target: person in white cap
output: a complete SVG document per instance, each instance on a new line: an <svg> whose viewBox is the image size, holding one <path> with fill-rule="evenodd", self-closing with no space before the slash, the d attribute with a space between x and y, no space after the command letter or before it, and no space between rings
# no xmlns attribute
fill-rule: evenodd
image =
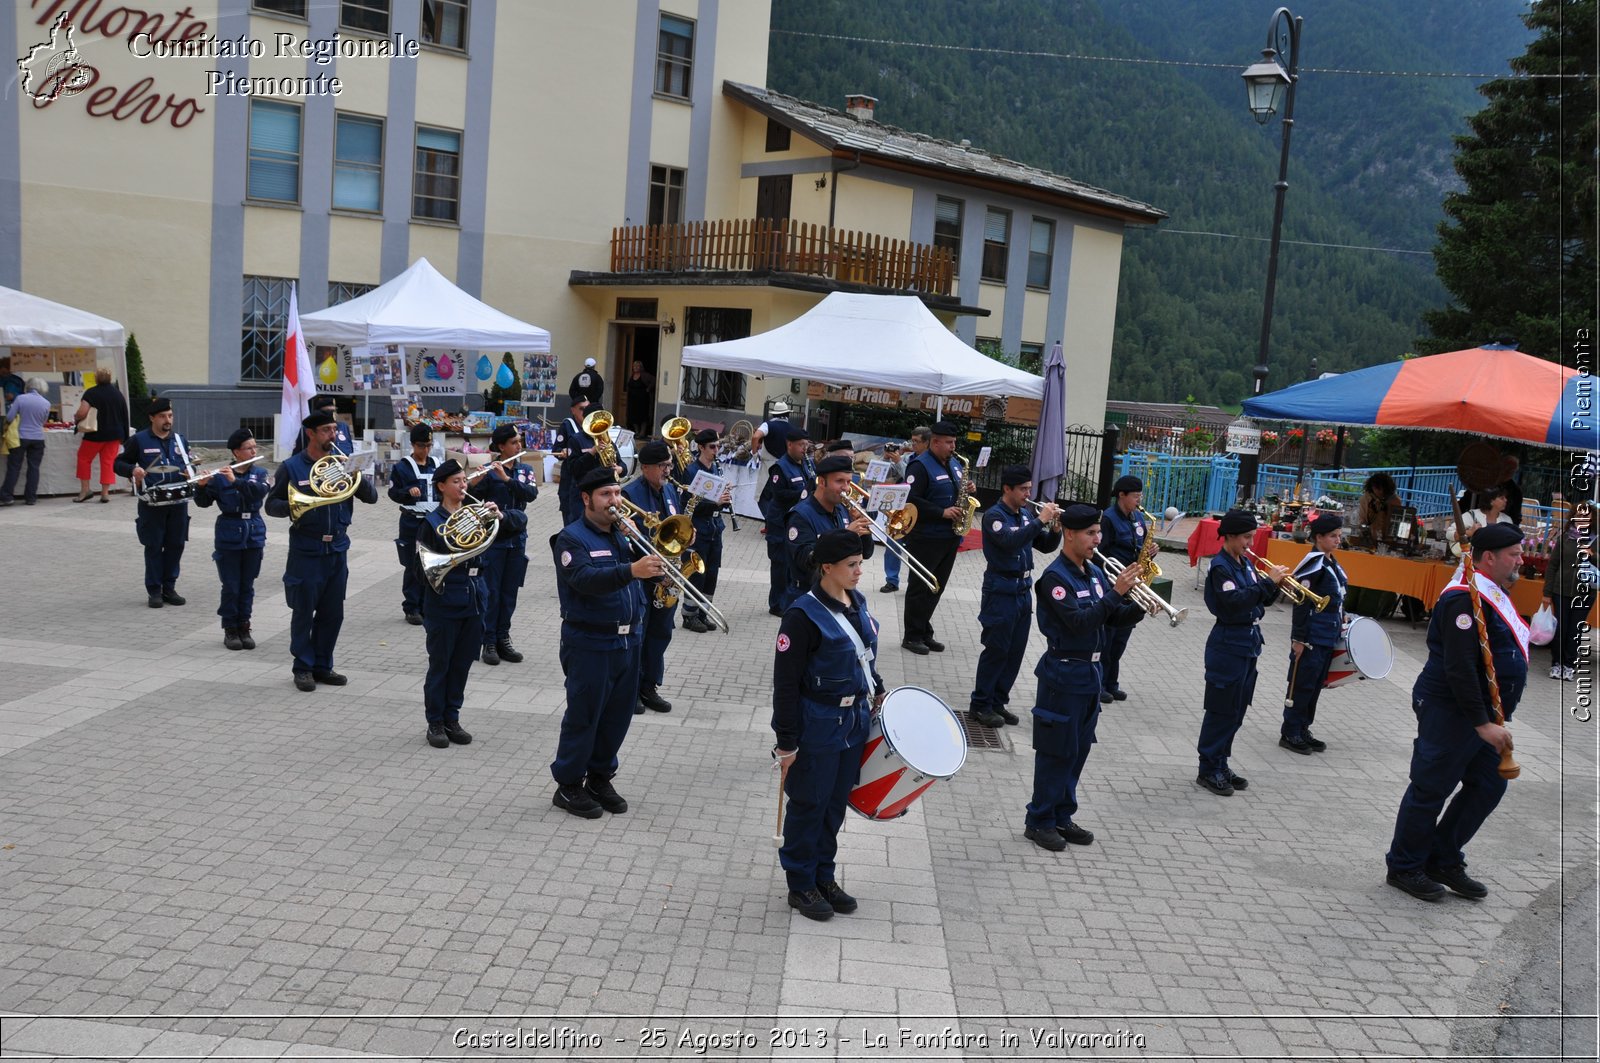
<svg viewBox="0 0 1600 1063"><path fill-rule="evenodd" d="M576 374L569 385L569 396L574 400L581 398L589 403L591 410L603 409L604 381L596 366L596 360L592 357L585 360L583 369Z"/></svg>
<svg viewBox="0 0 1600 1063"><path fill-rule="evenodd" d="M752 453L757 452L764 444L769 455L774 459L786 456L790 409L786 402L780 399L773 403L767 420L763 421L753 432L750 444Z"/></svg>

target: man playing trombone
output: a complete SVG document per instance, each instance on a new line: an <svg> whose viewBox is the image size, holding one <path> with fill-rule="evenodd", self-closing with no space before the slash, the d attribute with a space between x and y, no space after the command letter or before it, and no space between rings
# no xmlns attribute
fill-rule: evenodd
<svg viewBox="0 0 1600 1063"><path fill-rule="evenodd" d="M1343 633L1343 603L1348 579L1334 556L1342 541L1343 519L1336 513L1322 513L1309 526L1313 547L1294 570L1293 578L1314 593L1327 597L1327 608L1318 610L1310 595L1303 595L1293 610L1288 686L1279 745L1301 755L1324 752L1327 746L1310 732L1318 700Z"/></svg>
<svg viewBox="0 0 1600 1063"><path fill-rule="evenodd" d="M1001 497L981 517L984 554L987 566L982 585L982 596L979 617L982 648L977 665L975 685L969 701L969 716L978 723L993 727L1021 722L1007 707L1011 689L1020 670L1031 630L1032 613L1029 603L1034 550L1049 555L1060 547L1059 508L1053 503L1032 503L1032 472L1026 465L1014 464L1001 469ZM1037 516L1030 512L1037 506Z"/></svg>
<svg viewBox="0 0 1600 1063"><path fill-rule="evenodd" d="M663 520L683 514L683 505L676 486L668 478L674 460L667 444L658 440L645 444L639 451L640 476L623 487L623 496L643 513ZM646 708L661 713L671 712L672 704L659 694L658 688L664 680L665 656L673 636L677 604L657 607L659 596L652 603L645 618L637 712L642 713Z"/></svg>
<svg viewBox="0 0 1600 1063"><path fill-rule="evenodd" d="M498 665L501 660L520 664L524 658L510 640L511 624L528 567L526 531L500 539L481 558L484 583L487 591L482 636L481 660L488 665ZM524 515L528 504L537 498L538 488L532 467L516 460L523 451L521 434L514 425L504 424L494 430L490 443L497 458L471 476L475 489L483 501L495 504L501 512L518 512Z"/></svg>
<svg viewBox="0 0 1600 1063"><path fill-rule="evenodd" d="M874 543L871 532L872 521L859 507L850 505L847 500L854 473L851 459L840 453L823 458L816 466L816 485L812 494L795 506L788 516L786 536L790 582L789 597L791 601L810 590L817 576L813 553L820 536L835 530L848 530L860 536L862 559L871 559Z"/></svg>

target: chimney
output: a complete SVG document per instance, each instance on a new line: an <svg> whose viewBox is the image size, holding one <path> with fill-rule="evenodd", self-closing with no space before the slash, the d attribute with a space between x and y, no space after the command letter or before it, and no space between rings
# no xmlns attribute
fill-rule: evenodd
<svg viewBox="0 0 1600 1063"><path fill-rule="evenodd" d="M846 112L858 121L869 121L873 120L877 98L860 94L848 94L846 98Z"/></svg>

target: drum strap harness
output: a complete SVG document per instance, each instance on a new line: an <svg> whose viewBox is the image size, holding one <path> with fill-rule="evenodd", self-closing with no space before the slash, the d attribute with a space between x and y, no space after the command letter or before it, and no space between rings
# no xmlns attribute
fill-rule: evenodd
<svg viewBox="0 0 1600 1063"><path fill-rule="evenodd" d="M871 666L873 654L865 645L860 635L848 621L843 614L832 609L816 592L814 587L809 593L826 609L841 631L853 645L869 696L873 689ZM852 702L843 702L847 705Z"/></svg>

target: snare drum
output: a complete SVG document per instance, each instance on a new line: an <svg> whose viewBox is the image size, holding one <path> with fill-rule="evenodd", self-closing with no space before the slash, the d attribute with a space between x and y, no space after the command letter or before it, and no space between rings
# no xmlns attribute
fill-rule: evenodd
<svg viewBox="0 0 1600 1063"><path fill-rule="evenodd" d="M957 716L941 699L921 687L903 686L889 692L871 724L868 740L863 752L859 780L849 797L849 804L856 812L870 819L887 820L904 815L912 803L937 782L953 777L964 764L968 748L966 735Z"/></svg>
<svg viewBox="0 0 1600 1063"><path fill-rule="evenodd" d="M1392 669L1394 658L1391 641L1377 621L1364 617L1353 617L1346 623L1322 688L1329 689L1360 680L1385 678Z"/></svg>

